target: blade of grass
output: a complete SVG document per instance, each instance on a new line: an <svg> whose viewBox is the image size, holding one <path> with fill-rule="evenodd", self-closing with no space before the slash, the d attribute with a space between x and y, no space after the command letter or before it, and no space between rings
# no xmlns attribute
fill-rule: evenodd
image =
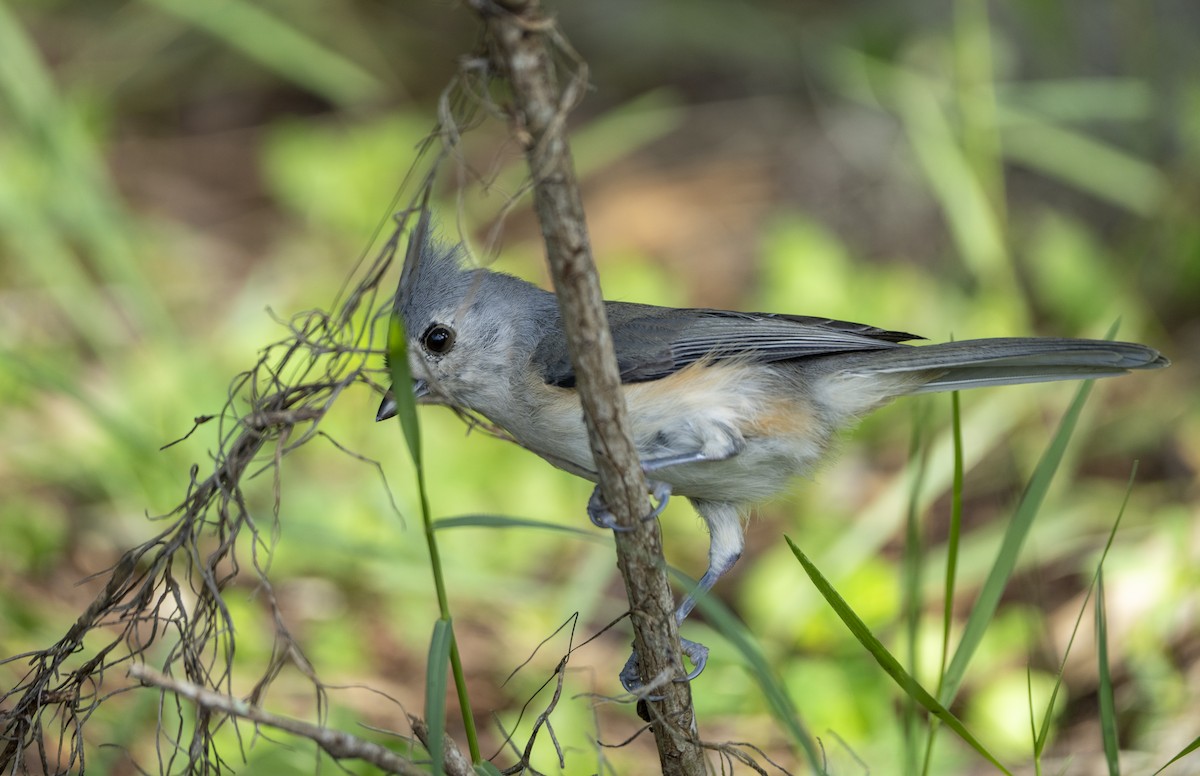
<svg viewBox="0 0 1200 776"><path fill-rule="evenodd" d="M665 88L643 94L598 116L577 129L571 146L578 173L583 178L603 169L643 147L666 136L684 123L686 114L677 98ZM518 206L532 196L532 189L523 187L528 171L518 157L514 157L497 175L493 187L499 191L522 193L507 203L508 208ZM478 208L481 220L486 220L492 206L484 201L470 202Z"/></svg>
<svg viewBox="0 0 1200 776"><path fill-rule="evenodd" d="M295 83L340 105L349 106L382 94L384 90L379 80L355 63L325 46L296 27L269 13L257 4L238 0L227 0L214 4L199 4L176 0L146 0L150 4L207 32L250 59L257 62L285 79Z"/></svg>
<svg viewBox="0 0 1200 776"><path fill-rule="evenodd" d="M921 511L920 502L929 460L929 447L923 442L929 423L929 402L921 401L915 404L912 436L910 441L909 460L915 462L912 467L910 491L905 520L905 538L902 573L902 597L905 625L905 643L911 675L917 676L917 643L920 620L920 597L922 554L919 520ZM918 719L916 703L911 697L907 697L903 709L905 773L917 773L918 754L917 729Z"/></svg>
<svg viewBox="0 0 1200 776"><path fill-rule="evenodd" d="M811 561L790 538L785 536L787 543L818 591L855 637L904 692L957 733L960 738L1003 773L1011 774L970 732L965 725L906 672L898 661L874 635L848 604Z"/></svg>
<svg viewBox="0 0 1200 776"><path fill-rule="evenodd" d="M908 484L898 477L866 506L836 539L823 556L839 578L843 578L883 551L888 538L901 531ZM1020 421L999 391L989 396L978 397L969 412L965 412L962 419L961 450L966 468L975 465L991 450L996 448ZM953 440L949 433L942 433L930 444L930 465L921 502L926 509L936 495L950 487ZM808 614L811 607L806 602L796 610L799 616Z"/></svg>
<svg viewBox="0 0 1200 776"><path fill-rule="evenodd" d="M960 545L963 512L964 462L960 394L957 390L951 394L953 469L951 516L947 542L947 559L945 571L942 646L942 653L939 677L939 696L949 653L949 644L953 615L954 594L956 586L958 555Z"/></svg>
<svg viewBox="0 0 1200 776"><path fill-rule="evenodd" d="M412 377L408 363L407 338L403 321L398 314L393 314L389 323L387 343L389 369L393 382L393 393L397 407L397 416L414 462L424 530L441 618L451 632L449 655L472 763L482 762L482 758L462 664L456 641L453 637L452 621L428 495L422 458L415 398L411 389ZM412 240L423 239L424 230L428 229L428 210L424 210ZM406 262L415 260L414 251L411 244Z"/></svg>
<svg viewBox="0 0 1200 776"><path fill-rule="evenodd" d="M496 529L527 528L572 534L581 538L607 543L611 543L611 538L605 535L572 526L568 526L530 519L500 515L465 515L439 519L434 522L435 531L474 527Z"/></svg>
<svg viewBox="0 0 1200 776"><path fill-rule="evenodd" d="M1035 760L1039 760L1048 740L1052 712L1061 686L1067 660L1079 631L1091 596L1097 585L1104 563L1111 548L1129 501L1138 470L1138 464L1135 460L1127 484L1124 497L1092 577L1063 655L1035 743L1034 752Z"/></svg>
<svg viewBox="0 0 1200 776"><path fill-rule="evenodd" d="M5 115L5 132L0 133L0 156L5 159L4 175L0 179L0 233L11 242L30 276L38 278L75 326L77 335L103 350L112 335L130 324L164 338L175 335L173 321L137 259L128 219L79 102L61 94L48 65L16 17L0 5L0 109ZM120 315L112 312L113 303L96 289L95 272L107 283L126 290L120 300Z"/></svg>
<svg viewBox="0 0 1200 776"><path fill-rule="evenodd" d="M993 618L1001 597L1015 567L1018 555L1044 500L1046 494L1062 459L1092 385L1090 380L1081 385L1063 418L1055 435L1032 474L1015 513L1006 530L1000 549L969 616L958 646L946 672L938 698L942 704L949 705L957 694L970 661L979 645L988 626Z"/></svg>
<svg viewBox="0 0 1200 776"><path fill-rule="evenodd" d="M989 201L989 205L1003 231L1007 220L1003 163L996 119L996 101L992 39L987 0L965 0L953 4L954 32L952 38L954 46L954 97L960 123L959 132L963 152L972 172Z"/></svg>
<svg viewBox="0 0 1200 776"><path fill-rule="evenodd" d="M1165 175L1153 165L1109 144L1043 119L1035 114L1012 107L1003 109L1001 117L1006 156L1018 163L1060 180L1098 198L1143 216L1151 215L1157 211L1171 187Z"/></svg>
<svg viewBox="0 0 1200 776"><path fill-rule="evenodd" d="M950 649L950 638L954 618L953 614L963 511L964 459L960 392L954 390L951 394L951 427L953 469L951 493L951 513L947 541L947 552L944 585L944 597L941 645L936 696L941 697ZM930 771L934 744L938 727L936 718L929 725L922 772L927 775Z"/></svg>
<svg viewBox="0 0 1200 776"><path fill-rule="evenodd" d="M1152 776L1157 776L1173 764L1195 751L1200 750L1200 737L1197 737L1170 760L1155 772Z"/></svg>
<svg viewBox="0 0 1200 776"><path fill-rule="evenodd" d="M1095 624L1097 645L1099 714L1104 753L1110 776L1118 776L1120 772L1119 761L1119 744L1115 713L1112 680L1108 657L1107 628L1105 598L1102 571L1098 570L1095 606Z"/></svg>
<svg viewBox="0 0 1200 776"><path fill-rule="evenodd" d="M997 85L999 104L1012 108L1021 113L1028 112L1059 124L1086 123L1101 121L1141 121L1152 115L1156 105L1156 97L1151 85L1140 79L1129 77L1084 77L1010 82ZM997 116L998 124L1005 126L1005 116Z"/></svg>
<svg viewBox="0 0 1200 776"><path fill-rule="evenodd" d="M1038 732L1034 707L1034 703L1032 677L1032 668L1028 663L1026 666L1027 690L1027 698L1029 717L1031 739L1034 743L1036 749L1036 744L1038 737ZM1034 761L1034 766L1035 776L1041 776L1041 764L1040 757L1035 754Z"/></svg>
<svg viewBox="0 0 1200 776"><path fill-rule="evenodd" d="M895 110L903 123L914 154L926 181L944 213L959 255L963 257L968 270L983 281L1001 283L1004 288L1014 287L1014 280L1001 225L982 181L977 178L969 160L961 147L937 98L927 83L899 69L887 68L891 77Z"/></svg>
<svg viewBox="0 0 1200 776"><path fill-rule="evenodd" d="M396 411L409 452L417 471L422 499L424 499L422 451L420 441L420 431L416 411L416 402L409 387L414 383L408 363L407 337L403 321L399 316L393 315L390 324L388 336L388 367L393 383Z"/></svg>
<svg viewBox="0 0 1200 776"><path fill-rule="evenodd" d="M446 700L446 683L448 662L453 636L450 620L440 619L435 622L427 661L425 695L425 720L428 727L428 749L432 759L431 771L435 776L443 771Z"/></svg>

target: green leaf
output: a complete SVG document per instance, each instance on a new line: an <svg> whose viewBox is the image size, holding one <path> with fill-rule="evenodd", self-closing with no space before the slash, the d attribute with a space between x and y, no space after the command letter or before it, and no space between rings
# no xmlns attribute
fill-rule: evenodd
<svg viewBox="0 0 1200 776"><path fill-rule="evenodd" d="M434 523L434 530L443 530L474 527L497 529L520 528L528 528L567 533L583 538L605 542L612 541L608 535L580 528L530 519L500 515L487 515L477 514L438 519Z"/></svg>
<svg viewBox="0 0 1200 776"><path fill-rule="evenodd" d="M435 622L427 664L425 703L425 717L429 732L428 747L432 762L431 771L435 776L443 772L447 677L447 672L453 635L450 620L440 619Z"/></svg>
<svg viewBox="0 0 1200 776"><path fill-rule="evenodd" d="M909 456L911 472L910 489L905 521L905 535L902 568L902 605L905 623L905 645L909 663L909 670L914 676L917 672L917 645L921 614L920 597L921 570L923 558L920 527L921 493L925 483L929 460L929 449L924 439L929 426L929 403L922 401L916 404ZM918 727L919 719L915 702L910 697L902 709L903 727L904 768L907 773L918 773L919 739Z"/></svg>
<svg viewBox="0 0 1200 776"><path fill-rule="evenodd" d="M941 696L943 688L951 634L954 621L954 598L960 549L963 511L964 476L964 451L960 395L957 390L951 393L951 404L953 469L951 493L951 513L947 541L941 647L939 661L937 696ZM921 774L930 773L934 745L938 727L935 721L928 729Z"/></svg>
<svg viewBox="0 0 1200 776"><path fill-rule="evenodd" d="M1098 562L1062 657L1042 722L1034 743L1034 756L1039 759L1048 740L1053 709L1062 684L1066 663L1078 633L1092 593L1097 587L1105 561L1113 545L1116 534L1128 505L1139 466L1135 460L1128 480L1122 504L1117 514Z"/></svg>
<svg viewBox="0 0 1200 776"><path fill-rule="evenodd" d="M1106 761L1110 776L1116 776L1120 773L1119 760L1119 745L1113 694L1113 687L1108 655L1106 612L1102 570L1097 579L1095 610L1095 622L1098 658L1098 680L1099 712L1102 738Z"/></svg>
<svg viewBox="0 0 1200 776"><path fill-rule="evenodd" d="M207 32L261 65L298 85L341 105L352 105L381 95L385 91L381 81L358 65L304 32L284 18L270 14L258 4L241 0L224 0L218 3L191 3L184 0L149 0L150 4Z"/></svg>
<svg viewBox="0 0 1200 776"><path fill-rule="evenodd" d="M952 437L953 441L953 476L951 514L947 543L947 560L945 574L942 644L942 650L939 683L939 697L941 694L942 682L949 653L949 643L953 620L954 593L956 588L957 574L963 514L964 472L964 459L960 393L956 391L951 394Z"/></svg>
<svg viewBox="0 0 1200 776"><path fill-rule="evenodd" d="M959 735L959 737L1003 773L1011 774L970 732L960 720L941 704L912 677L903 668L897 660L870 631L865 624L811 561L788 537L784 537L792 551L820 593L851 632L876 660L879 664L907 694Z"/></svg>
<svg viewBox="0 0 1200 776"><path fill-rule="evenodd" d="M388 337L388 366L393 382L392 392L397 406L397 416L402 428L410 454L418 471L422 468L420 436L416 410L416 403L411 387L413 382L408 362L406 331L402 317L397 314L393 314L389 324Z"/></svg>
<svg viewBox="0 0 1200 776"><path fill-rule="evenodd" d="M1014 161L1056 178L1084 192L1143 216L1155 213L1170 187L1167 178L1152 164L1109 144L1057 124L1042 120L1034 114L1009 107L1002 118L1008 126L1004 133L1005 154Z"/></svg>
<svg viewBox="0 0 1200 776"><path fill-rule="evenodd" d="M999 552L972 608L958 646L945 674L939 697L941 704L949 705L956 695L971 660L993 618L1004 591L1014 571L1019 553L1043 502L1052 480L1057 471L1092 385L1091 380L1083 383L1065 414L1053 439L1037 465L1023 494L1014 516L1008 525Z"/></svg>
<svg viewBox="0 0 1200 776"><path fill-rule="evenodd" d="M1154 772L1153 776L1157 776L1173 764L1200 748L1200 737L1197 737L1170 760L1159 769Z"/></svg>

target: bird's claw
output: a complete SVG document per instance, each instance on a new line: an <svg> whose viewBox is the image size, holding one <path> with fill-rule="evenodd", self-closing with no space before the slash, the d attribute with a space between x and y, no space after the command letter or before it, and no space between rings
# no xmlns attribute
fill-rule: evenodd
<svg viewBox="0 0 1200 776"><path fill-rule="evenodd" d="M652 481L648 482L652 495L656 503L649 513L643 519L643 521L648 521L656 519L660 516L668 504L671 494L672 489L670 484L662 481Z"/></svg>
<svg viewBox="0 0 1200 776"><path fill-rule="evenodd" d="M628 532L635 529L618 523L614 514L610 511L601 494L599 485L592 492L587 505L587 513L592 523L598 527L607 529L617 532Z"/></svg>
<svg viewBox="0 0 1200 776"><path fill-rule="evenodd" d="M593 491L588 501L587 510L589 518L594 525L617 532L628 532L636 529L619 524L605 502L598 485ZM655 502L649 513L642 518L643 522L657 519L661 514L669 501L671 493L671 486L667 483L659 481L651 481L649 485Z"/></svg>
<svg viewBox="0 0 1200 776"><path fill-rule="evenodd" d="M680 638L682 653L687 656L693 665L693 669L684 677L673 680L679 682L690 682L699 676L706 666L709 653L708 648L700 643ZM621 671L619 677L622 685L628 692L638 694L643 687L640 676L639 659L635 649ZM661 700L663 696L657 695L646 695L645 699L654 701Z"/></svg>

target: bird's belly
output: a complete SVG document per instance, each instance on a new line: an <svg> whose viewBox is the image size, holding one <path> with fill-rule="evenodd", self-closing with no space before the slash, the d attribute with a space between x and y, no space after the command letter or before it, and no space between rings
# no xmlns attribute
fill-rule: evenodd
<svg viewBox="0 0 1200 776"><path fill-rule="evenodd" d="M677 464L652 471L647 478L671 484L673 494L699 499L745 504L763 501L785 489L793 477L806 474L815 468L821 456L822 447L805 440L776 438L747 440L741 451L726 459ZM588 449L585 430L580 423L580 445L572 444L522 443L559 468L594 482L597 480L596 467ZM639 449L639 460L650 463L664 454L651 445Z"/></svg>
<svg viewBox="0 0 1200 776"><path fill-rule="evenodd" d="M742 450L726 460L696 462L667 467L652 473L649 478L666 482L672 486L672 493L698 499L747 504L765 500L785 489L792 478L809 473L816 465L821 456L822 446L806 439L778 438L748 438Z"/></svg>
<svg viewBox="0 0 1200 776"><path fill-rule="evenodd" d="M747 373L744 367L710 367L696 366L661 380L624 386L632 431L640 460L650 464L659 459L701 455L708 459L653 469L650 478L668 483L676 495L743 504L760 501L782 491L792 477L810 472L828 444L831 431L807 402L793 398L775 385L765 385L762 370ZM496 420L514 434L518 442L558 467L595 482L596 470L576 392L563 390L512 425Z"/></svg>

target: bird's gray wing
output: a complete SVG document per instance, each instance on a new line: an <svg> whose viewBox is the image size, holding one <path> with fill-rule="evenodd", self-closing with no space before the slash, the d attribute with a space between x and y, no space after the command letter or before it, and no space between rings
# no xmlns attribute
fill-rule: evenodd
<svg viewBox="0 0 1200 776"><path fill-rule="evenodd" d="M621 379L624 384L661 379L701 360L716 362L733 359L766 363L844 352L902 347L897 343L920 338L903 332L889 331L861 324L822 318L765 313L748 313L709 309L677 309L608 301L606 308L613 337ZM560 327L551 327L553 331L540 342L534 353L534 367L540 369L546 384L572 388L576 382Z"/></svg>

